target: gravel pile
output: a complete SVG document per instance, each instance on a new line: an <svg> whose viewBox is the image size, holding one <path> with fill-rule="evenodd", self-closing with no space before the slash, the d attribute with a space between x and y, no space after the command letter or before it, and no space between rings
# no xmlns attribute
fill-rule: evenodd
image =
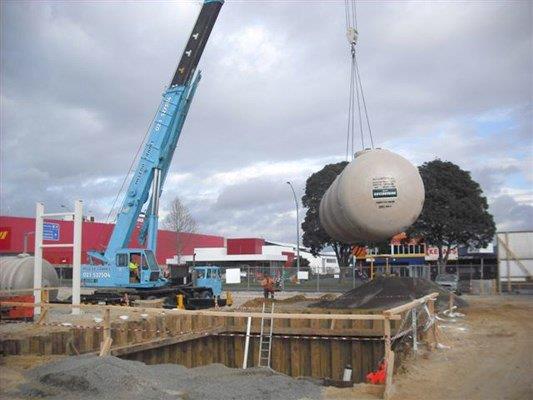
<svg viewBox="0 0 533 400"><path fill-rule="evenodd" d="M437 304L437 308L442 309L448 307L449 296L450 292L442 288L432 281L421 278L387 277L378 277L356 288L345 293L332 301L320 301L309 306L316 307L334 309L350 309L381 310L391 308L403 304L431 293L438 292ZM467 306L467 301L455 296L455 304L462 308Z"/></svg>
<svg viewBox="0 0 533 400"><path fill-rule="evenodd" d="M322 387L307 379L295 379L264 368L251 368L246 370L234 369L217 364L188 369L182 366L174 364L154 365L150 366L140 362L125 360L113 357L78 356L67 358L32 369L27 374L27 383L20 385L16 391L5 394L14 397L56 399L95 399L132 400L181 399L185 400L218 399L246 400L250 399L287 400L320 399Z"/></svg>

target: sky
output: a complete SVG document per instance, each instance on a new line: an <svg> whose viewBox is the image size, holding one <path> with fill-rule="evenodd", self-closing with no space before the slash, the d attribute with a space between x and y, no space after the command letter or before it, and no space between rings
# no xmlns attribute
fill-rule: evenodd
<svg viewBox="0 0 533 400"><path fill-rule="evenodd" d="M291 181L300 199L308 176L329 163L345 160L350 57L345 24L344 1L226 1L223 7L199 65L203 75L179 142L161 201L163 218L171 200L178 195L198 222L200 232L235 237L261 237L276 241L295 242L296 216L294 201L286 181ZM105 222L118 192L176 67L201 5L199 1L148 2L60 1L1 1L0 128L0 215L34 216L36 200L44 202L47 211L57 211L82 198L86 212ZM417 165L438 158L459 164L480 183L500 230L533 229L533 3L529 1L377 2L357 2L359 40L357 54L375 145L395 151Z"/></svg>

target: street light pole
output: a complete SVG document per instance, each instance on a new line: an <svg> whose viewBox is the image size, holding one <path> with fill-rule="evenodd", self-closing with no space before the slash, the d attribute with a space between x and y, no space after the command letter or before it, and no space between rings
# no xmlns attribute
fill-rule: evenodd
<svg viewBox="0 0 533 400"><path fill-rule="evenodd" d="M299 281L298 276L299 271L300 273L300 256L299 252L300 244L300 234L299 213L299 206L295 191L291 182L287 181L286 183L289 185L292 191L295 203L296 209L296 222L297 226L296 230L297 238L297 270L297 281Z"/></svg>

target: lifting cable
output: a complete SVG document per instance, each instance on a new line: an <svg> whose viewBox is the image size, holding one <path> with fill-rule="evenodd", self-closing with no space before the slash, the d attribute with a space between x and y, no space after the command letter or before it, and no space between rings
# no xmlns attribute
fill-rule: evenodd
<svg viewBox="0 0 533 400"><path fill-rule="evenodd" d="M355 147L354 149L356 114L355 105L357 101L357 110L359 130L362 149L365 149L365 142L361 104L363 109L370 140L371 147L374 148L374 144L362 85L356 54L356 46L358 37L356 4L354 0L345 0L346 35L350 46L351 67L350 74L349 97L348 117L346 141L346 160L348 161L353 158Z"/></svg>

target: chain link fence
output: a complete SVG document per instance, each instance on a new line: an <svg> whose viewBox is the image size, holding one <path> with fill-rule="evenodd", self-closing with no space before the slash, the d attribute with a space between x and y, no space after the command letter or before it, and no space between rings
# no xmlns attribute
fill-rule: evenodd
<svg viewBox="0 0 533 400"><path fill-rule="evenodd" d="M388 268L393 275L404 277L417 277L435 280L438 268L434 265L377 265L373 266L363 265L323 269L318 273L307 267L300 268L299 273L296 267L288 268L284 267L252 266L221 267L223 289L237 291L258 291L262 290L261 284L266 274L273 278L278 289L286 291L319 292L344 292L358 287L373 277L385 274ZM496 279L497 273L497 264L478 265L451 264L446 267L446 273L458 275L459 279L459 288L462 293L469 293L472 280L489 280ZM72 285L72 265L56 265L55 268L59 278L59 286L67 287ZM230 268L240 268L240 283L226 283L226 270Z"/></svg>

